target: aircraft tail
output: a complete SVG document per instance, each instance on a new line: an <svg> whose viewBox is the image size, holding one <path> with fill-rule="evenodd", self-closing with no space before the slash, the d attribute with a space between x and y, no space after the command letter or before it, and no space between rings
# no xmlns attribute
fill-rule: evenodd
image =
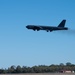
<svg viewBox="0 0 75 75"><path fill-rule="evenodd" d="M65 27L66 20L62 20L62 22L57 26L60 27Z"/></svg>

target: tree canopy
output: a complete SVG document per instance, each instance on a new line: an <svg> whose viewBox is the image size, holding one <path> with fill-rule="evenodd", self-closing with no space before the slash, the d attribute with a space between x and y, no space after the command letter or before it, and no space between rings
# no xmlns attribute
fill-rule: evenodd
<svg viewBox="0 0 75 75"><path fill-rule="evenodd" d="M53 73L60 72L62 70L66 70L75 71L75 64L70 64L72 63L68 62L64 65L65 64L61 63L58 65L52 64L48 66L46 65L41 65L29 67L25 66L20 67L22 66L18 65L18 66L13 65L9 67L6 69L0 69L0 74L13 73Z"/></svg>

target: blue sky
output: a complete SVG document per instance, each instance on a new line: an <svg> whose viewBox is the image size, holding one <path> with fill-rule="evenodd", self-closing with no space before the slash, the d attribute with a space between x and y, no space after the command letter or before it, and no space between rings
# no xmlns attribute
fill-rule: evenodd
<svg viewBox="0 0 75 75"><path fill-rule="evenodd" d="M70 62L74 64L75 64L75 29L75 0L0 0L0 68L6 68L12 66L10 65L14 65L16 66L18 65L25 66L44 65L58 64L63 63ZM35 32L31 30L28 30L24 27L29 24L44 25L57 26L63 19L67 19L66 26L70 28L72 30L66 31L61 31L49 32L43 31Z"/></svg>

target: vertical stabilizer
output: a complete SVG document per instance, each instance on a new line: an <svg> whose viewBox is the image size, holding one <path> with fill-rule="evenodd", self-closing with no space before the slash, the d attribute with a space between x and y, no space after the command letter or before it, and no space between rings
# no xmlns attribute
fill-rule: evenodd
<svg viewBox="0 0 75 75"><path fill-rule="evenodd" d="M62 22L57 26L60 27L65 27L66 20L62 20Z"/></svg>

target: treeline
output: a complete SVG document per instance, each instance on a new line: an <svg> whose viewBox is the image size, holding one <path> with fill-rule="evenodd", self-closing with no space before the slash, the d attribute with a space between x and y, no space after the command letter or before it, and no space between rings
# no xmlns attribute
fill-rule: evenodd
<svg viewBox="0 0 75 75"><path fill-rule="evenodd" d="M58 65L53 64L48 66L44 65L40 65L31 67L23 66L21 67L20 65L16 66L13 65L7 69L0 69L0 74L13 73L52 73L59 72L63 70L66 70L75 71L75 64L71 64L70 62L66 63L65 65L62 63L61 63Z"/></svg>

